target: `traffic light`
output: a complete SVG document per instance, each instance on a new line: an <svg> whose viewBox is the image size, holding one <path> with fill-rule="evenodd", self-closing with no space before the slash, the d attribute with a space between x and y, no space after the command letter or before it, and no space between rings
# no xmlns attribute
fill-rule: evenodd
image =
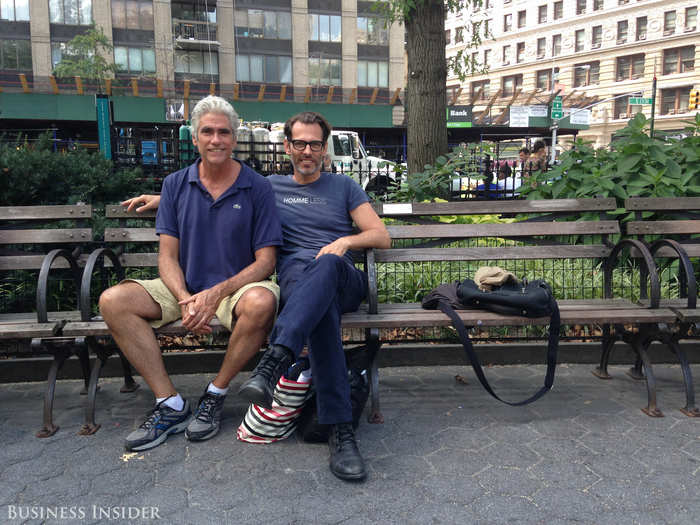
<svg viewBox="0 0 700 525"><path fill-rule="evenodd" d="M691 110L697 110L700 106L700 90L694 89L696 90L690 90L689 96L689 100L688 109Z"/></svg>

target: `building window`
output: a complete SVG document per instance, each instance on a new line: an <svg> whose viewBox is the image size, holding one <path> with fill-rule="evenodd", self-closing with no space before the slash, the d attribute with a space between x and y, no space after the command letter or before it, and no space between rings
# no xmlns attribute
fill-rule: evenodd
<svg viewBox="0 0 700 525"><path fill-rule="evenodd" d="M664 13L664 26L663 35L666 36L673 34L675 32L676 20L676 14L675 10L673 11L669 11Z"/></svg>
<svg viewBox="0 0 700 525"><path fill-rule="evenodd" d="M551 90L551 77L552 71L550 67L549 69L541 70L536 72L536 91L547 91Z"/></svg>
<svg viewBox="0 0 700 525"><path fill-rule="evenodd" d="M460 27L455 29L455 44L462 43L464 39L463 34L463 29L464 28Z"/></svg>
<svg viewBox="0 0 700 525"><path fill-rule="evenodd" d="M175 50L175 73L197 74L210 75L219 75L218 60L218 53L198 50Z"/></svg>
<svg viewBox="0 0 700 525"><path fill-rule="evenodd" d="M618 21L617 26L617 44L622 44L627 41L628 27L628 22L625 20L621 21Z"/></svg>
<svg viewBox="0 0 700 525"><path fill-rule="evenodd" d="M450 45L451 41L451 30L447 29L449 30L445 30L445 34L446 44L449 45ZM358 42L360 37L359 30L358 31Z"/></svg>
<svg viewBox="0 0 700 525"><path fill-rule="evenodd" d="M92 22L92 0L50 0L49 5L50 23L73 25L90 25Z"/></svg>
<svg viewBox="0 0 700 525"><path fill-rule="evenodd" d="M29 0L2 0L0 3L0 20L19 21L30 21L29 4Z"/></svg>
<svg viewBox="0 0 700 525"><path fill-rule="evenodd" d="M523 42L518 42L516 46L516 61L519 63L524 61L525 47L525 43Z"/></svg>
<svg viewBox="0 0 700 525"><path fill-rule="evenodd" d="M642 111L642 106L631 106L629 103L629 96L623 96L625 97L616 98L614 105L614 119L627 119L631 118L636 113Z"/></svg>
<svg viewBox="0 0 700 525"><path fill-rule="evenodd" d="M523 74L517 74L519 75L514 75L503 77L502 82L502 95L505 97L514 95L516 90L522 87Z"/></svg>
<svg viewBox="0 0 700 525"><path fill-rule="evenodd" d="M504 14L503 31L505 33L511 31L512 27L512 14L506 14L505 16Z"/></svg>
<svg viewBox="0 0 700 525"><path fill-rule="evenodd" d="M274 39L282 39L287 40L291 39L291 13L284 11L272 11L252 9L239 9L235 11L235 36L240 37Z"/></svg>
<svg viewBox="0 0 700 525"><path fill-rule="evenodd" d="M685 13L685 31L689 32L695 30L697 26L697 7L694 6L686 8Z"/></svg>
<svg viewBox="0 0 700 525"><path fill-rule="evenodd" d="M523 10L518 12L518 28L524 28L526 25L526 12L527 11Z"/></svg>
<svg viewBox="0 0 700 525"><path fill-rule="evenodd" d="M342 80L341 59L330 59L315 57L309 58L309 82L311 85L328 86L340 86ZM359 61L358 63L358 72L359 70Z"/></svg>
<svg viewBox="0 0 700 525"><path fill-rule="evenodd" d="M314 41L337 42L341 42L341 16L337 15L309 14L309 22L310 26L309 31L309 40Z"/></svg>
<svg viewBox="0 0 700 525"><path fill-rule="evenodd" d="M547 22L547 5L542 5L538 7L538 24L542 24Z"/></svg>
<svg viewBox="0 0 700 525"><path fill-rule="evenodd" d="M580 15L581 14L585 13L586 9L587 0L577 0L576 5L576 14Z"/></svg>
<svg viewBox="0 0 700 525"><path fill-rule="evenodd" d="M177 1L172 1L171 6L171 14L174 19L186 21L195 21L213 23L217 23L216 10L216 2L195 2L191 1L181 3ZM235 17L239 17L239 12L235 11ZM127 4L131 4L128 0Z"/></svg>
<svg viewBox="0 0 700 525"><path fill-rule="evenodd" d="M537 39L537 58L540 59L544 58L546 53L546 40L545 36Z"/></svg>
<svg viewBox="0 0 700 525"><path fill-rule="evenodd" d="M642 17L638 17L636 20L636 40L638 41L646 39L647 33L647 17L646 16Z"/></svg>
<svg viewBox="0 0 700 525"><path fill-rule="evenodd" d="M663 61L663 73L664 75L694 71L695 47L694 45L684 47L664 50Z"/></svg>
<svg viewBox="0 0 700 525"><path fill-rule="evenodd" d="M388 87L388 62L358 60L358 86L369 87Z"/></svg>
<svg viewBox="0 0 700 525"><path fill-rule="evenodd" d="M584 47L585 31L584 29L580 29L575 31L575 51L578 52L583 51Z"/></svg>
<svg viewBox="0 0 700 525"><path fill-rule="evenodd" d="M503 65L509 65L511 60L511 56L510 45L504 45L502 49L502 61Z"/></svg>
<svg viewBox="0 0 700 525"><path fill-rule="evenodd" d="M618 0L618 5L624 5L628 4L630 0Z"/></svg>
<svg viewBox="0 0 700 525"><path fill-rule="evenodd" d="M114 46L114 61L117 66L120 73L152 74L156 73L155 53L153 49L133 47Z"/></svg>
<svg viewBox="0 0 700 525"><path fill-rule="evenodd" d="M644 73L644 65L645 55L643 54L630 55L622 57L618 57L616 60L616 81L623 81L633 79L638 79L642 77Z"/></svg>
<svg viewBox="0 0 700 525"><path fill-rule="evenodd" d="M0 70L8 70L31 71L32 67L31 45L30 40L9 40L2 39L0 42Z"/></svg>
<svg viewBox="0 0 700 525"><path fill-rule="evenodd" d="M484 50L484 66L487 67L489 66L491 58L491 51L489 48L488 50Z"/></svg>
<svg viewBox="0 0 700 525"><path fill-rule="evenodd" d="M590 85L595 85L599 83L600 62L597 61L587 63L577 64L573 66L574 79L573 80L574 87L578 87Z"/></svg>
<svg viewBox="0 0 700 525"><path fill-rule="evenodd" d="M287 56L257 55L236 55L236 76L238 81L243 82L249 82L277 84L292 84L291 57Z"/></svg>
<svg viewBox="0 0 700 525"><path fill-rule="evenodd" d="M552 40L552 56L559 56L561 53L561 41L562 39L561 34L557 34L559 35L553 35Z"/></svg>
<svg viewBox="0 0 700 525"><path fill-rule="evenodd" d="M680 114L688 112L688 105L689 91L694 88L690 86L667 89L661 89L661 97L660 114L665 115Z"/></svg>
<svg viewBox="0 0 700 525"><path fill-rule="evenodd" d="M563 16L563 1L561 0L560 1L554 2L554 11L553 18L554 20L561 19Z"/></svg>
<svg viewBox="0 0 700 525"><path fill-rule="evenodd" d="M491 37L490 28L491 23L491 19L485 19L483 23L484 33L483 31L484 39L490 38Z"/></svg>
<svg viewBox="0 0 700 525"><path fill-rule="evenodd" d="M601 47L602 41L602 26L594 26L592 29L592 36L591 45L592 49L596 49Z"/></svg>
<svg viewBox="0 0 700 525"><path fill-rule="evenodd" d="M482 81L471 82L471 96L472 100L484 100L490 97L490 80L484 80Z"/></svg>
<svg viewBox="0 0 700 525"><path fill-rule="evenodd" d="M152 0L112 0L111 4L112 20L113 27L118 28L135 29L148 30L152 31L154 29L153 8L153 4Z"/></svg>
<svg viewBox="0 0 700 525"><path fill-rule="evenodd" d="M602 10L604 5L604 0L593 0L593 11Z"/></svg>
<svg viewBox="0 0 700 525"><path fill-rule="evenodd" d="M388 30L383 19L376 17L357 17L357 40L359 44L378 45L388 45ZM447 37L448 42L451 40Z"/></svg>

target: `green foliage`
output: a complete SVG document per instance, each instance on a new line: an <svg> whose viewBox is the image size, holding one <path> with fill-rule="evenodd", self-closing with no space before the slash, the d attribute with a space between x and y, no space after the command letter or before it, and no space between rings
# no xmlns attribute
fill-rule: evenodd
<svg viewBox="0 0 700 525"><path fill-rule="evenodd" d="M480 176L477 165L475 165L474 160L467 148L457 147L450 153L438 156L434 163L425 165L423 173L408 173L400 187L389 195L389 200L397 202L421 202L441 200L446 200L450 197L452 180L466 177L477 180ZM483 155L490 154L490 146L485 144L483 148Z"/></svg>
<svg viewBox="0 0 700 525"><path fill-rule="evenodd" d="M80 202L102 205L122 200L124 196L133 194L136 188L135 180L140 174L140 169L113 171L112 163L99 154L80 149L64 152L53 152L50 136L46 134L32 144L25 142L0 142L0 200L6 205L31 205L72 204Z"/></svg>
<svg viewBox="0 0 700 525"><path fill-rule="evenodd" d="M672 138L659 133L652 139L647 133L648 120L640 112L621 130L615 133L610 149L594 149L587 143L577 139L572 149L562 154L558 165L548 172L541 172L533 175L534 181L526 182L521 191L530 199L605 197L616 197L621 208L625 198L632 197L655 197L700 196L700 115L696 115L695 120L687 122L689 126L684 131L685 138Z"/></svg>
<svg viewBox="0 0 700 525"><path fill-rule="evenodd" d="M55 67L54 75L60 78L64 78L78 76L82 78L99 80L100 90L103 85L102 81L107 77L113 76L118 70L118 66L107 61L103 55L112 53L113 48L101 27L97 28L93 25L83 34L77 35L69 41L60 61Z"/></svg>

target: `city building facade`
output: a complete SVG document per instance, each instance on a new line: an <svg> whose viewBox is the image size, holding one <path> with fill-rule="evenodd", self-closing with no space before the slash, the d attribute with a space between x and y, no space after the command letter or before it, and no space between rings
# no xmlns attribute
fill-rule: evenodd
<svg viewBox="0 0 700 525"><path fill-rule="evenodd" d="M114 50L106 59L118 66L117 79L156 79L164 84L166 92L182 98L181 86L184 81L216 86L215 91L224 96L265 100L309 101L309 92L317 100L341 103L356 103L364 94L379 92L386 105L396 90L404 87L404 29L400 24L386 25L371 7L374 2L357 0L19 0L1 0L0 5L0 87L11 91L19 73L30 82L33 92L50 91L48 80L54 68L68 50L67 43L93 23L104 32ZM395 111L395 121L403 121L402 112Z"/></svg>
<svg viewBox="0 0 700 525"><path fill-rule="evenodd" d="M558 91L564 106L591 107L590 128L578 134L599 147L609 144L612 134L626 125L628 120L640 111L650 118L652 105L630 105L630 98L652 98L652 79L657 78L655 105L655 128L659 130L682 130L696 110L689 108L689 96L692 90L700 88L700 74L695 64L700 64L700 42L697 22L698 2L666 0L484 0L478 9L448 14L446 22L447 58L463 51L478 65L463 81L451 73L448 77L448 103L473 104L475 114L522 103L551 102L551 97ZM469 48L474 30L480 33L482 44L476 48Z"/></svg>

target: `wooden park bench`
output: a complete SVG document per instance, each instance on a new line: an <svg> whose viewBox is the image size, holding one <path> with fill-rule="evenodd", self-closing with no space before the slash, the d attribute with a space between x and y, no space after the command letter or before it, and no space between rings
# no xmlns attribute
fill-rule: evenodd
<svg viewBox="0 0 700 525"><path fill-rule="evenodd" d="M343 328L364 330L371 390L371 422L381 422L376 355L384 342L381 331L402 328L449 327L450 319L441 312L422 309L418 303L386 300L385 296L402 292L400 283L393 291L387 287L393 272L421 272L420 278L429 283L423 294L439 283L473 276L473 271L480 265L499 265L521 277L536 278L545 277L542 262L539 269L529 268L537 261L565 261L570 266L587 260L591 268L602 263L603 281L597 297L589 299L566 299L566 291L552 283L560 305L562 325L594 325L602 327L604 352L617 341L626 341L647 367L648 404L644 411L652 415L657 410L653 374L645 343L659 323L672 323L677 317L671 309L658 307L658 277L652 260L643 243L633 240L614 242L620 233L619 222L606 219L605 213L616 208L614 199L567 199L542 201L469 201L452 203L378 204L376 208L380 215L397 219L389 228L393 241L393 248L366 251L369 290L367 303L357 312L345 314L342 319ZM93 317L90 278L97 273L98 261L103 260L106 267L114 266L121 279L124 267L140 268L157 266L157 256L154 250L157 240L154 228L129 228L125 221L132 218L145 219L150 215L128 214L119 206L109 206L105 215L124 224L105 229L105 245L113 251L101 250L90 255L84 275L81 305L83 321L67 323L63 335L85 338L98 357L91 375L84 433L94 432L99 428L94 419L96 385L101 367L113 349L100 343L109 333L100 317ZM649 266L646 275L651 287L652 299L645 303L612 296L612 276L622 252L630 249L637 250ZM479 309L459 312L466 325L482 328L512 326L547 325L549 318L535 319L501 315ZM513 217L526 213L526 220L502 223L441 223L435 217L494 215L500 217ZM157 330L159 334L183 335L186 331L179 321ZM432 264L442 265L438 281L431 277L435 272ZM215 331L222 328L214 323Z"/></svg>
<svg viewBox="0 0 700 525"><path fill-rule="evenodd" d="M48 376L44 404L43 427L36 436L46 437L54 434L58 428L52 422L52 410L57 374L69 356L75 354L79 357L87 387L89 367L88 352L86 346L76 345L74 339L63 337L62 330L67 322L81 319L77 308L81 283L81 265L84 260L80 255L82 247L92 241L92 229L89 223L92 217L92 207L88 205L57 205L53 206L0 206L0 267L6 286L10 286L14 276L20 275L17 280L25 283L36 280L36 301L31 309L25 307L22 311L0 313L0 339L5 340L15 339L30 340L33 352L53 355L53 360ZM62 271L75 295L76 309L64 311L49 311L49 289L50 277ZM30 272L32 278L27 278L26 272Z"/></svg>
<svg viewBox="0 0 700 525"><path fill-rule="evenodd" d="M665 269L673 265L677 266L678 297L665 297L661 299L661 305L672 310L676 315L675 323L663 326L656 333L657 339L666 344L677 357L682 370L686 392L686 406L680 409L685 414L692 417L700 417L700 411L695 407L692 375L686 354L680 344L680 340L700 333L700 312L697 307L697 277L693 269L692 259L700 259L700 197L676 197L672 198L629 198L625 200L625 209L634 213L634 220L626 223L626 234L645 242L660 268ZM643 379L645 374L638 360L628 374L635 379Z"/></svg>

